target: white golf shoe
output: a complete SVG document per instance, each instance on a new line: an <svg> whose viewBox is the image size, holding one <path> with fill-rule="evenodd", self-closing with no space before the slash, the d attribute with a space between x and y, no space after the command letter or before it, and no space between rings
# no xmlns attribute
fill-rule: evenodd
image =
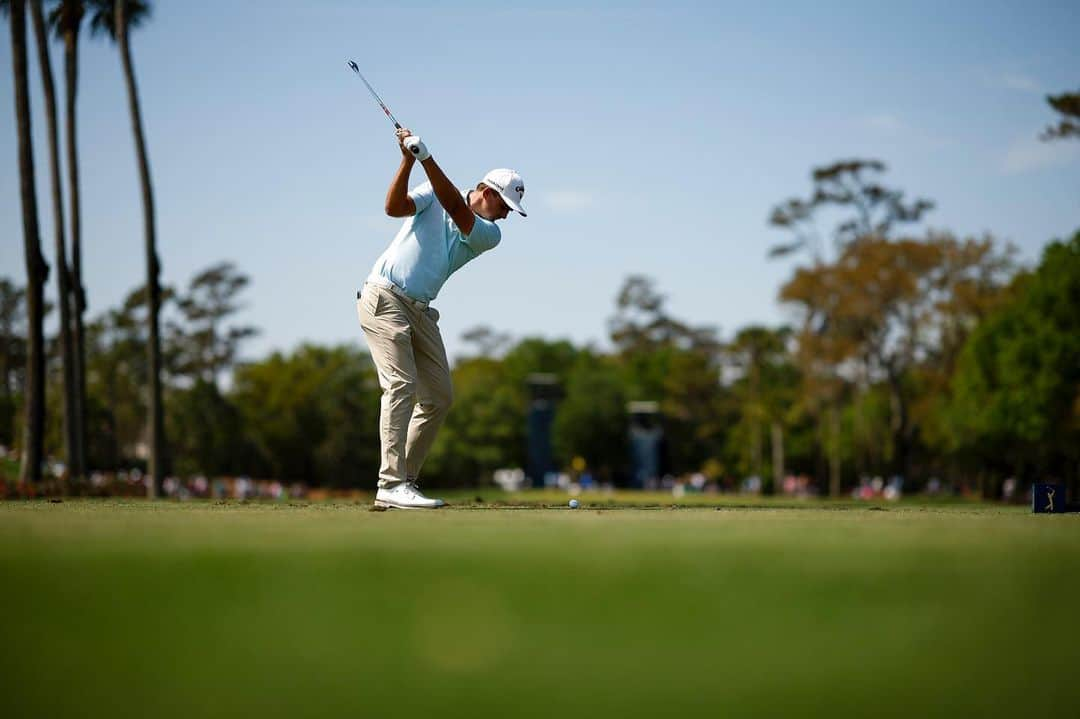
<svg viewBox="0 0 1080 719"><path fill-rule="evenodd" d="M402 482L390 488L379 488L374 502L376 507L407 509L425 509L442 507L445 501L426 497L414 483Z"/></svg>

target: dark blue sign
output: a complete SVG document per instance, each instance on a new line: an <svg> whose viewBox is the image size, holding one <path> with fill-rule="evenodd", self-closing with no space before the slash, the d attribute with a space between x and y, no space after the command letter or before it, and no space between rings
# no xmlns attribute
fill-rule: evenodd
<svg viewBox="0 0 1080 719"><path fill-rule="evenodd" d="M1033 486L1032 495L1032 512L1037 513L1063 513L1067 512L1066 493L1066 488L1064 484L1041 484L1037 483Z"/></svg>

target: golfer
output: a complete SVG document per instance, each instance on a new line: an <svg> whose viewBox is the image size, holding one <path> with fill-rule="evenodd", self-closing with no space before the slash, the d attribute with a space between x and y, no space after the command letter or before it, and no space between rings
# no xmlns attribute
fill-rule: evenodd
<svg viewBox="0 0 1080 719"><path fill-rule="evenodd" d="M526 216L521 204L525 187L519 174L509 169L492 169L473 190L461 191L448 180L419 138L403 127L395 132L403 158L386 194L385 211L389 216L406 218L390 246L379 256L357 299L358 314L377 372L382 391L380 417L381 461L375 505L390 508L433 508L443 506L443 500L425 497L418 488L418 475L453 399L449 365L438 325L439 313L430 305L449 276L468 262L499 244L502 235L495 223L514 211ZM429 181L408 192L409 176L416 161L423 167Z"/></svg>

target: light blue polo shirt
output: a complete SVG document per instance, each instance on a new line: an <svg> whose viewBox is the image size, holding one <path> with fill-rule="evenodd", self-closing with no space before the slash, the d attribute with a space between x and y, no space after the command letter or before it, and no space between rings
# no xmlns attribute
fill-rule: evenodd
<svg viewBox="0 0 1080 719"><path fill-rule="evenodd" d="M417 208L414 216L407 218L390 245L376 261L368 281L393 283L414 299L426 302L432 302L449 276L475 257L499 244L502 232L493 222L476 215L471 235L464 236L438 201L429 181L408 193Z"/></svg>

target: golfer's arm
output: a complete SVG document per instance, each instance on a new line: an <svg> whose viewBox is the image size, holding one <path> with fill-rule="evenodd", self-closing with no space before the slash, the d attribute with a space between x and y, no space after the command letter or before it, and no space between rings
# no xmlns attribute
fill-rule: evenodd
<svg viewBox="0 0 1080 719"><path fill-rule="evenodd" d="M412 167L415 162L414 158L403 155L401 163L388 190L385 202L385 213L392 217L406 217L414 215L416 209L415 204L408 194L408 182Z"/></svg>
<svg viewBox="0 0 1080 719"><path fill-rule="evenodd" d="M421 163L427 175L437 199L444 209L449 215L463 235L468 236L471 232L475 223L475 216L458 190L437 165L433 158L429 157Z"/></svg>

